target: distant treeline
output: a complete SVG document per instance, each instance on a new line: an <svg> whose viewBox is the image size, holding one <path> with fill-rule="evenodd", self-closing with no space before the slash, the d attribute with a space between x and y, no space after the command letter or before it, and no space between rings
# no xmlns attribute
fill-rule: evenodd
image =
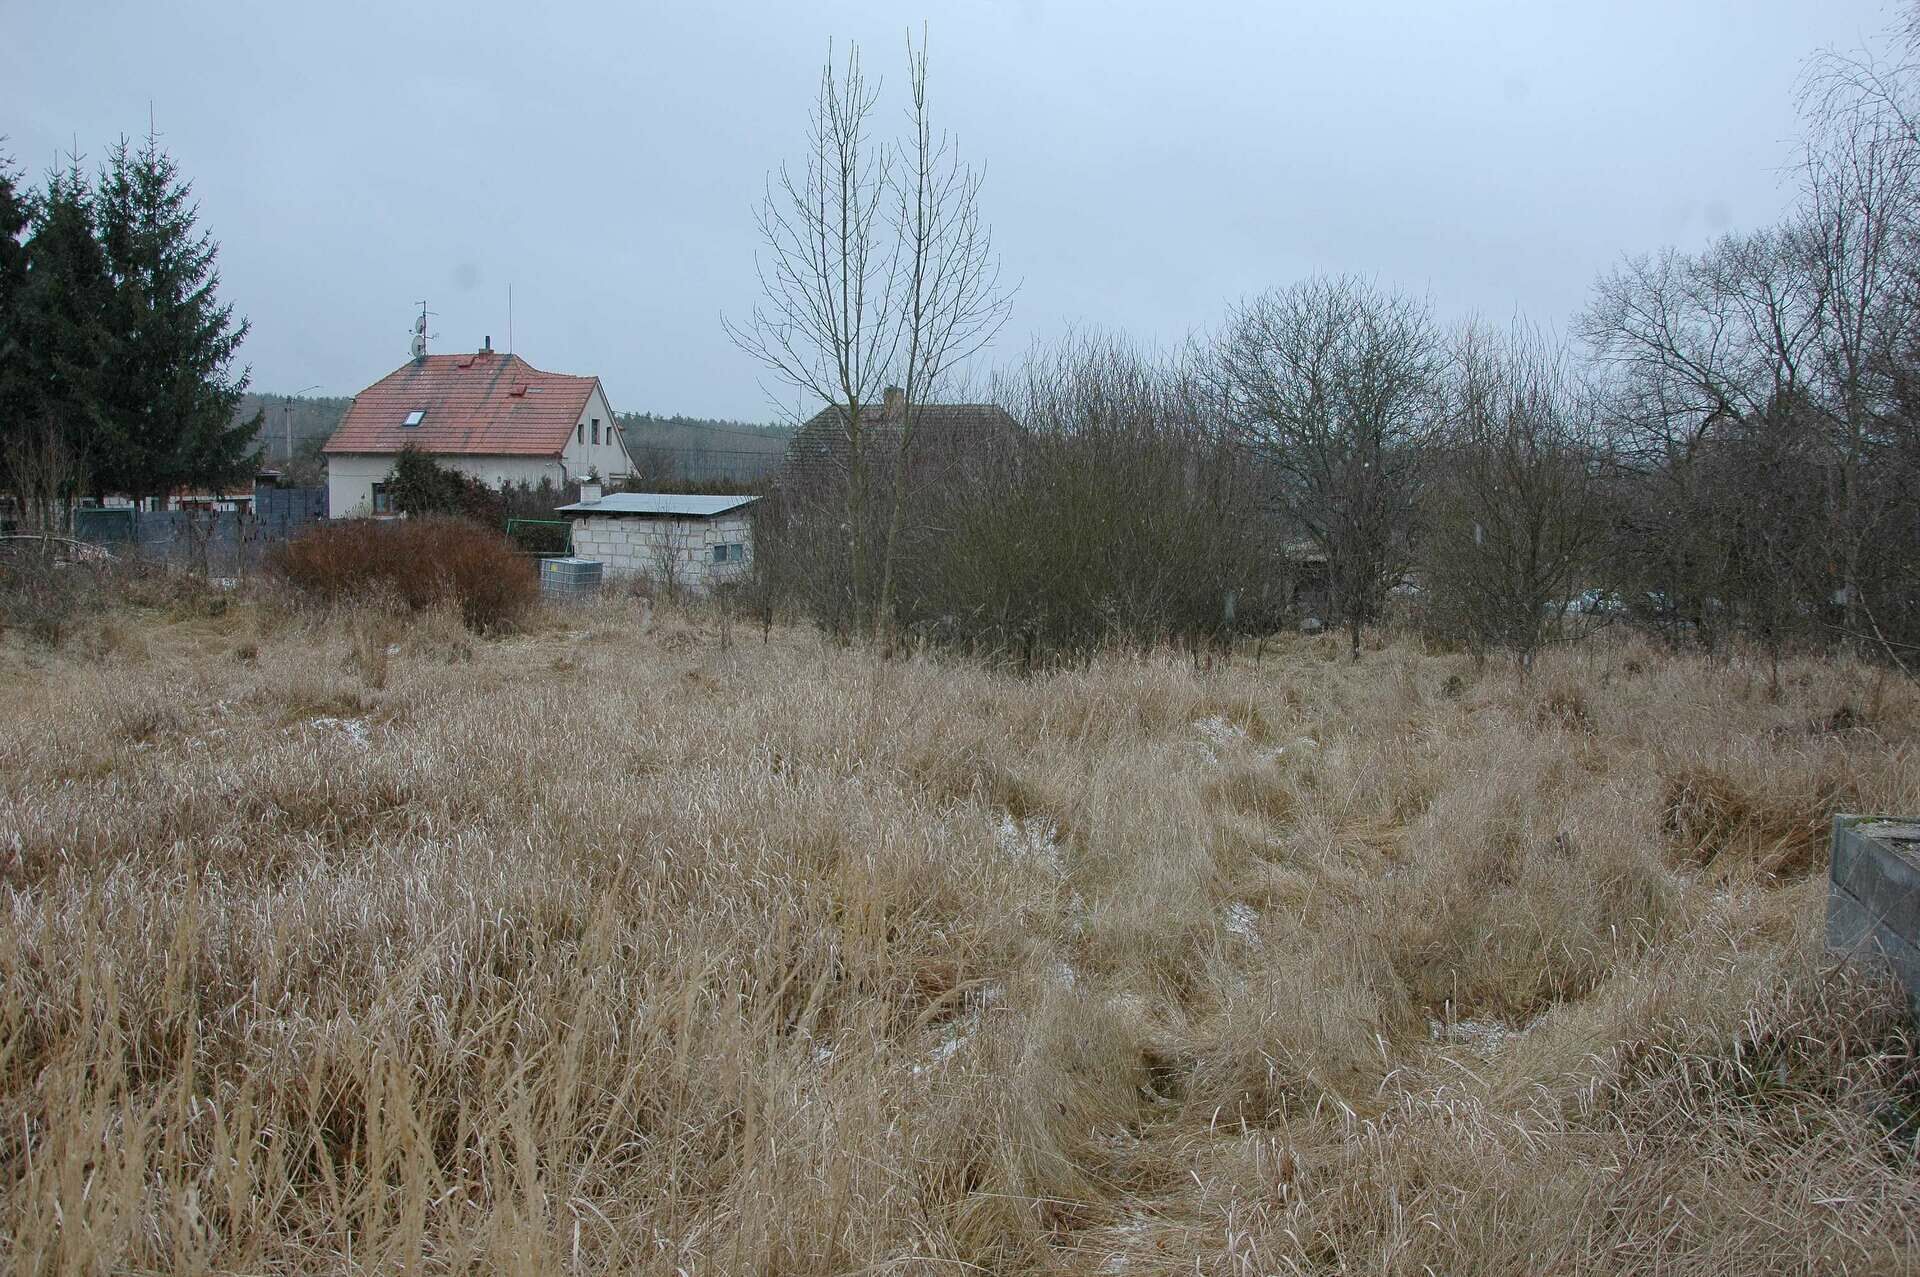
<svg viewBox="0 0 1920 1277"><path fill-rule="evenodd" d="M290 471L293 482L314 487L325 480L320 459L322 449L352 402L350 397L307 397L249 393L243 396L236 411L236 421L250 421L259 413L260 428L254 442L264 466ZM292 462L289 467L288 439L291 434Z"/></svg>
<svg viewBox="0 0 1920 1277"><path fill-rule="evenodd" d="M729 451L783 453L793 431L791 426L647 413L616 413L625 431L629 447L692 448L709 448Z"/></svg>

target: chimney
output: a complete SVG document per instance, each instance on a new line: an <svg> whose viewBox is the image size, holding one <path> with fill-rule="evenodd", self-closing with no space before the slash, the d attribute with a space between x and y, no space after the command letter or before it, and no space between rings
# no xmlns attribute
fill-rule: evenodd
<svg viewBox="0 0 1920 1277"><path fill-rule="evenodd" d="M889 420L897 419L903 414L905 406L905 392L901 387L889 385L884 389L883 416Z"/></svg>
<svg viewBox="0 0 1920 1277"><path fill-rule="evenodd" d="M490 334L485 336L481 353L490 355L492 353L491 338Z"/></svg>
<svg viewBox="0 0 1920 1277"><path fill-rule="evenodd" d="M580 484L580 503L589 504L600 502L602 496L602 485L598 478L590 477L582 480Z"/></svg>

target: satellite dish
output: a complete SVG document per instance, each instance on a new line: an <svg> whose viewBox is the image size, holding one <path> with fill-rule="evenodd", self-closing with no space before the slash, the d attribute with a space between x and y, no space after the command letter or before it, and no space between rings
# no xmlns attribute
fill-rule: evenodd
<svg viewBox="0 0 1920 1277"><path fill-rule="evenodd" d="M424 300L420 303L421 311L414 325L410 347L412 358L416 360L424 358L427 353L427 344L429 337L427 330L428 316L427 304Z"/></svg>

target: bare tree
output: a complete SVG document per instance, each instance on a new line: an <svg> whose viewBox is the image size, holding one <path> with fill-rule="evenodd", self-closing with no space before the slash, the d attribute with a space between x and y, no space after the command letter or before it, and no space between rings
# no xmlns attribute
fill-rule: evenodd
<svg viewBox="0 0 1920 1277"><path fill-rule="evenodd" d="M1802 86L1802 108L1809 126L1803 165L1802 213L1797 229L1819 296L1818 398L1828 417L1835 503L1832 531L1837 542L1838 591L1847 635L1886 641L1867 588L1865 560L1887 514L1877 498L1887 490L1875 480L1895 400L1887 372L1913 342L1917 197L1920 193L1920 137L1915 137L1914 70L1867 54L1847 56L1829 52L1813 60Z"/></svg>
<svg viewBox="0 0 1920 1277"><path fill-rule="evenodd" d="M1619 467L1609 583L1626 593L1636 613L1673 641L1689 635L1712 644L1716 609L1740 591L1738 576L1750 566L1730 540L1737 489L1728 468L1738 457L1727 445L1785 420L1774 405L1800 400L1817 368L1822 319L1820 289L1800 237L1786 230L1724 237L1699 256L1673 252L1630 258L1598 281L1594 298L1578 325L1599 363L1605 423Z"/></svg>
<svg viewBox="0 0 1920 1277"><path fill-rule="evenodd" d="M903 271L900 384L903 391L898 434L894 447L890 512L881 554L880 581L874 612L875 639L884 646L891 623L894 569L907 499L910 464L921 405L941 387L950 372L990 342L1006 322L1012 295L999 287L1000 269L978 202L983 174L961 161L957 142L944 132L934 133L928 104L926 35L917 50L908 38L911 139L896 149L896 232Z"/></svg>
<svg viewBox="0 0 1920 1277"><path fill-rule="evenodd" d="M836 74L831 57L823 67L809 125L809 152L800 172L783 165L755 213L763 248L757 259L762 296L745 325L722 321L731 340L805 398L838 406L847 446L848 481L843 497L854 612L859 613L867 592L866 537L870 503L869 428L898 354L900 331L899 247L888 222L893 152L868 134L880 88L867 82L856 45L849 47L844 69Z"/></svg>
<svg viewBox="0 0 1920 1277"><path fill-rule="evenodd" d="M1472 324L1457 337L1443 442L1439 446L1422 534L1423 578L1437 605L1452 612L1477 653L1496 645L1513 650L1527 669L1553 620L1586 569L1602 529L1601 454L1590 406L1563 350L1547 343L1537 331L1518 324L1503 335Z"/></svg>
<svg viewBox="0 0 1920 1277"><path fill-rule="evenodd" d="M811 123L811 151L802 174L783 168L760 207L762 301L746 325L726 324L730 337L803 397L833 407L844 436L846 483L841 500L855 618L870 610L873 635L883 644L889 629L897 557L919 411L953 371L997 334L1011 307L978 203L982 175L961 160L956 141L932 127L925 35L917 48L908 40L910 139L891 144L874 141L868 128L880 91L863 77L857 48L850 49L844 71L824 67ZM875 464L888 479L881 525L873 523ZM901 392L897 409L886 414L886 389L897 384Z"/></svg>
<svg viewBox="0 0 1920 1277"><path fill-rule="evenodd" d="M1358 659L1362 627L1379 618L1388 591L1404 579L1410 563L1411 534L1422 468L1436 421L1436 399L1443 362L1439 338L1425 303L1346 277L1318 278L1259 296L1237 307L1214 346L1213 377L1229 419L1277 477L1276 499L1285 515L1327 555L1334 614L1348 628L1352 655Z"/></svg>
<svg viewBox="0 0 1920 1277"><path fill-rule="evenodd" d="M0 481L15 500L23 528L56 536L68 532L72 504L84 483L84 465L64 433L49 418L25 431L0 458Z"/></svg>
<svg viewBox="0 0 1920 1277"><path fill-rule="evenodd" d="M661 521L657 540L651 551L651 578L669 601L678 602L697 573L690 561L690 535L685 524L675 520Z"/></svg>

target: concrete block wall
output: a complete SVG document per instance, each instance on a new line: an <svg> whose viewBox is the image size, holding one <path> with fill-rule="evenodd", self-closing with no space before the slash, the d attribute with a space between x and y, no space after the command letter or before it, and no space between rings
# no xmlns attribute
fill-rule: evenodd
<svg viewBox="0 0 1920 1277"><path fill-rule="evenodd" d="M603 562L607 578L644 577L664 585L670 573L678 587L705 594L716 586L743 577L752 563L751 519L739 513L712 519L683 519L628 516L587 516L575 519L573 530L574 555ZM743 557L738 561L714 562L715 545L741 545Z"/></svg>
<svg viewBox="0 0 1920 1277"><path fill-rule="evenodd" d="M1852 958L1885 962L1900 980L1916 1013L1920 1013L1920 821L1839 815L1833 820L1827 921L1829 949Z"/></svg>

